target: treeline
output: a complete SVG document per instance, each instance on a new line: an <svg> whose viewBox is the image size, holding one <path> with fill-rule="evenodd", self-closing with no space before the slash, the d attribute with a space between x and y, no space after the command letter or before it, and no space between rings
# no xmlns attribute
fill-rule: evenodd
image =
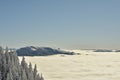
<svg viewBox="0 0 120 80"><path fill-rule="evenodd" d="M44 80L43 76L42 78L42 73L40 76L37 72L37 69L36 64L33 70L31 62L29 65L25 62L25 60L24 56L22 60L20 64L19 61L19 60L15 51L8 51L8 49L7 47L4 51L2 47L0 47L0 80Z"/></svg>

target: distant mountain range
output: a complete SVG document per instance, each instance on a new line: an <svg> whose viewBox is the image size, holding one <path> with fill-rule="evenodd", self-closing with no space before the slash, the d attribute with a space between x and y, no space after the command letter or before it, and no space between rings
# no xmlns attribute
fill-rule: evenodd
<svg viewBox="0 0 120 80"><path fill-rule="evenodd" d="M112 50L108 49L98 49L93 51L94 52L120 52L120 50L114 50L110 49Z"/></svg>
<svg viewBox="0 0 120 80"><path fill-rule="evenodd" d="M82 53L78 51L80 50L77 51L79 52L77 52L73 50L61 50L60 48L56 49L48 47L42 47L28 46L29 47L24 47L17 49L13 48L9 48L9 51L16 51L18 56L46 56L58 54L75 55L73 54L79 55ZM93 52L120 52L120 50L105 49L92 49L92 51ZM91 50L91 49L87 49L87 51L90 50ZM6 50L5 48L4 50Z"/></svg>
<svg viewBox="0 0 120 80"><path fill-rule="evenodd" d="M58 49L54 49L49 47L40 47L30 46L28 47L24 47L16 50L18 56L46 56L51 55L60 54L73 55L74 53L75 52L71 52Z"/></svg>
<svg viewBox="0 0 120 80"><path fill-rule="evenodd" d="M96 49L98 50L94 50L94 52L113 52L113 50L101 49Z"/></svg>

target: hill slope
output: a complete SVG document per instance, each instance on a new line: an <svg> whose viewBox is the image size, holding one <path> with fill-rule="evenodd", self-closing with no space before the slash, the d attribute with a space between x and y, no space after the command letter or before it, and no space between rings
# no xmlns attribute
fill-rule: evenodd
<svg viewBox="0 0 120 80"><path fill-rule="evenodd" d="M72 55L75 53L71 52L65 51L57 49L55 49L48 47L37 47L32 46L28 47L24 47L17 50L16 51L18 56L45 56L57 54L63 54Z"/></svg>

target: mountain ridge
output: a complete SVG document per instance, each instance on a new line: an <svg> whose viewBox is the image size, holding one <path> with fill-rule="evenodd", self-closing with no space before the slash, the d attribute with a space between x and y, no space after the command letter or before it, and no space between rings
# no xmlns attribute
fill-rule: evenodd
<svg viewBox="0 0 120 80"><path fill-rule="evenodd" d="M16 50L18 56L46 56L50 55L61 54L72 55L75 53L73 52L72 52L61 50L58 48L59 49L55 49L48 47L40 47L30 46L26 46L28 47L23 47L19 49Z"/></svg>

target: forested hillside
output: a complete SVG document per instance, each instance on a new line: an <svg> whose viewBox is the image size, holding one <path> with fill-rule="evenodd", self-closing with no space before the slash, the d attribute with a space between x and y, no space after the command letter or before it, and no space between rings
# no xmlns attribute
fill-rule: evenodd
<svg viewBox="0 0 120 80"><path fill-rule="evenodd" d="M33 70L31 62L29 65L25 62L25 58L23 57L22 61L20 62L22 63L20 63L16 53L15 51L8 51L8 49L7 47L4 51L1 46L0 49L0 80L44 80L42 76L42 73L40 76L37 72L37 68L36 64Z"/></svg>

